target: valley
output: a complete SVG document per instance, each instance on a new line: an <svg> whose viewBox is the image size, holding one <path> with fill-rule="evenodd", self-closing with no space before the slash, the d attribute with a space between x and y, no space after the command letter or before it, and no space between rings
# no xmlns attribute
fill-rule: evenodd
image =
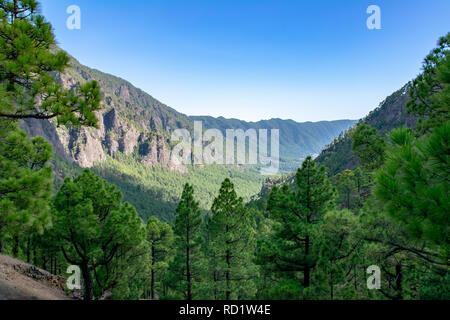
<svg viewBox="0 0 450 320"><path fill-rule="evenodd" d="M195 166L175 165L170 161L172 146L170 139L175 129L186 129L194 134L194 121L201 121L205 130L210 129L217 129L225 135L227 129L280 130L280 175L295 171L306 156L319 154L323 148L342 132L351 127L357 121L346 120L298 123L292 120L273 119L256 122L248 122L232 119L192 116L187 116L162 103L125 80L82 65L75 58L71 57L70 68L55 77L63 87L70 89L89 81L96 80L101 85L103 98L102 110L97 113L99 121L98 128L73 128L56 125L55 121L27 119L20 125L32 136L42 136L52 144L56 159L54 161L56 186L60 185L65 176L72 176L81 172L82 168L91 168L103 178L117 186L124 195L124 200L135 206L142 218L147 219L153 215L167 222L173 222L174 211L185 182L191 182L198 193L202 210L209 210L214 196L225 176L231 178L246 202L258 194L266 177L262 176L255 165L234 166L208 165Z"/></svg>
<svg viewBox="0 0 450 320"><path fill-rule="evenodd" d="M417 16L413 26L409 20L393 19L408 27L385 41L394 24L362 30L354 12L363 8L354 4L328 4L330 16L347 15L343 27L305 31L296 19L289 19L292 7L268 2L260 5L283 26L283 32L273 33L255 23L267 21L258 10L248 10L236 3L223 2L234 10L218 10L216 2L207 1L186 20L185 11L192 6L171 3L165 12L149 10L147 1L140 3L142 14L153 13L152 29L132 28L136 18L110 28L95 28L100 12L92 9L95 18L78 28L57 29L41 15L40 0L1 0L0 5L0 300L183 300L187 302L150 302L155 306L168 306L177 316L194 314L214 317L213 304L226 314L276 314L280 304L248 304L257 300L295 300L306 306L305 300L450 300L450 142L450 35L434 16L443 11L435 8L432 21L424 19L422 7L409 7ZM75 34L86 36L68 50L107 71L119 64L131 82L83 65L57 45L61 34L69 48ZM333 121L301 122L279 118L284 116L300 119L343 119ZM154 93L178 105L169 106L148 93ZM215 300L212 304L197 305L191 300ZM113 8L101 7L121 15L126 7ZM292 22L296 33L286 33L287 22ZM87 0L82 8L100 5ZM174 7L182 14L171 20ZM208 25L208 35L196 23ZM143 84L148 94L131 83ZM197 116L204 113L231 117ZM88 38L101 31L107 36ZM60 11L55 2L47 7ZM54 11L45 12L58 21ZM138 80L143 71L146 83ZM405 13L392 7L392 13ZM438 40L433 48L429 40Z"/></svg>

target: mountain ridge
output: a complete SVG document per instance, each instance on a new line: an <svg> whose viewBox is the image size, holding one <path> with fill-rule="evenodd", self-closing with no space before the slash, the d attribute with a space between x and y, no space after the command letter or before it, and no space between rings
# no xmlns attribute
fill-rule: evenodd
<svg viewBox="0 0 450 320"><path fill-rule="evenodd" d="M55 75L61 85L68 89L73 89L87 81L96 80L102 91L102 110L97 112L98 128L72 128L58 125L52 120L39 120L27 119L20 125L32 136L42 136L51 143L56 154L53 161L56 189L65 177L79 174L82 168L90 168L108 182L114 184L122 191L125 201L130 202L144 219L154 215L163 221L173 222L175 208L182 191L182 185L187 182L193 184L202 210L209 210L211 202L224 178L232 178L237 191L247 202L262 189L264 178L256 169L248 166L195 167L182 164L173 164L170 159L172 145L170 137L174 130L184 128L193 133L195 116L190 117L164 104L126 80L82 65L75 59L71 59L69 68L63 73ZM231 129L261 128L268 129L274 128L289 132L280 134L281 167L285 172L295 170L306 155L319 153L321 148L356 121L346 120L298 123L293 120L270 119L252 123L234 119L203 117L205 130L210 128Z"/></svg>
<svg viewBox="0 0 450 320"><path fill-rule="evenodd" d="M72 89L87 81L95 80L99 82L103 94L102 110L97 113L99 128L75 128L59 127L52 121L25 120L21 127L33 136L40 135L51 142L60 157L84 167L92 167L98 162L104 162L108 156L115 157L118 153L135 154L138 161L145 165L152 166L158 165L182 172L187 172L187 168L182 164L174 164L170 162L171 143L170 138L173 130L183 128L193 132L193 120L203 120L204 128L233 129L262 128L267 129L280 129L280 151L283 164L296 159L292 169L298 165L299 160L309 155L319 153L323 147L342 131L346 129L356 121L352 120L342 120L299 123L293 120L282 120L278 118L249 122L237 119L216 118L208 116L188 116L161 102L146 92L133 86L129 81L85 66L72 57L70 63L71 67L61 74L55 75L64 88Z"/></svg>
<svg viewBox="0 0 450 320"><path fill-rule="evenodd" d="M413 128L418 120L418 116L407 113L407 103L409 100L409 93L410 81L407 84L384 99L379 106L371 111L364 117L347 130L344 131L322 150L315 160L319 165L324 165L330 178L347 169L352 170L356 168L360 163L358 156L352 151L352 137L357 125L363 123L367 124L375 128L382 135L388 134L392 129L403 126ZM261 208L263 208L271 189L276 185L289 184L293 184L295 180L295 173L291 173L278 178L267 178L264 183L262 188L258 195L251 203Z"/></svg>
<svg viewBox="0 0 450 320"><path fill-rule="evenodd" d="M252 122L248 122L237 119L228 119L221 117L216 118L209 116L190 116L190 119L202 122L206 128L217 128L225 135L226 129L242 129L244 130L253 129L257 130L262 129L272 130L273 129L279 129L280 147L280 160L283 172L295 171L300 164L303 159L310 155L314 156L320 153L323 147L331 141L338 135L356 122L356 120L343 120L310 122L297 122L293 120L284 120L277 118Z"/></svg>
<svg viewBox="0 0 450 320"><path fill-rule="evenodd" d="M418 120L418 116L407 113L407 103L410 99L409 95L410 81L400 89L390 95L365 117L358 122L367 124L375 128L380 134L385 135L393 129L402 126L413 128ZM334 175L347 169L353 170L359 163L359 159L352 149L352 137L355 126L344 132L330 144L324 148L316 160L320 164L326 167L329 175Z"/></svg>

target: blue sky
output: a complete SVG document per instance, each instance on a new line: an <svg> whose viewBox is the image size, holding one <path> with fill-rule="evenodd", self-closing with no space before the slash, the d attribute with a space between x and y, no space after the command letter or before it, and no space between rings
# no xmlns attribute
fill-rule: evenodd
<svg viewBox="0 0 450 320"><path fill-rule="evenodd" d="M185 114L221 116L253 121L272 118L293 119L297 121L309 121L362 118L387 96L419 74L423 57L434 47L439 37L450 31L450 0L390 0L386 1L328 0L291 1L283 0L86 0L41 0L43 13L53 25L59 45L85 65L124 78L166 104ZM381 8L381 30L370 30L366 27L367 7L373 4ZM68 5L78 5L81 9L81 30L66 29Z"/></svg>

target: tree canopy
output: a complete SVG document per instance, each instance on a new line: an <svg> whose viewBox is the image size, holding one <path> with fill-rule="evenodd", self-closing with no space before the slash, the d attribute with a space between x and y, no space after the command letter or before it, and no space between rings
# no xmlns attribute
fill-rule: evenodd
<svg viewBox="0 0 450 320"><path fill-rule="evenodd" d="M95 111L100 109L101 94L98 84L94 81L85 83L75 90L64 88L55 78L55 73L62 73L69 65L69 57L66 53L55 46L55 41L51 26L39 12L38 2L34 0L0 0L0 118L17 119L33 118L38 119L47 119L56 118L59 124L76 126L80 125L97 126Z"/></svg>

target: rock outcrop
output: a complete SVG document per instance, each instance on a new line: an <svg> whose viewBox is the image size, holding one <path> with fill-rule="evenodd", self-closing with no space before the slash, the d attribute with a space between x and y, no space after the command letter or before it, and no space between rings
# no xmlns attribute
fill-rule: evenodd
<svg viewBox="0 0 450 320"><path fill-rule="evenodd" d="M73 59L70 63L72 67L63 74L54 75L65 89L74 89L85 81L97 80L101 86L103 95L102 110L97 113L98 123L98 128L79 128L57 127L55 121L26 119L20 126L32 136L42 136L52 144L56 153L68 161L77 163L80 167L89 168L106 160L108 156L115 158L119 153L127 155L133 154L143 164L149 166L159 165L183 172L187 171L186 166L172 164L170 160L171 151L169 144L170 133L174 128L188 127L190 122L187 117L164 105L150 96L123 80L83 66Z"/></svg>
<svg viewBox="0 0 450 320"><path fill-rule="evenodd" d="M0 300L62 300L79 299L79 294L78 297L72 294L66 295L66 278L52 274L46 271L29 264L8 256L0 255Z"/></svg>
<svg viewBox="0 0 450 320"><path fill-rule="evenodd" d="M160 166L182 172L188 172L185 165L171 162L171 149L170 138L173 130L181 128L193 132L193 121L202 121L204 129L219 129L224 135L227 129L262 129L266 130L275 129L280 130L280 156L283 170L292 171L298 167L304 157L318 152L338 134L352 125L355 121L347 120L299 123L292 120L273 119L256 122L248 122L232 119L205 117L189 117L176 111L124 80L87 67L72 59L70 67L62 74L54 75L64 88L74 90L86 81L97 80L102 91L102 110L97 113L98 128L79 128L57 127L55 121L27 120L21 126L33 136L42 136L52 143L56 152L63 158L80 166L89 168L108 159L108 157L116 158L123 154L132 156L146 166Z"/></svg>

